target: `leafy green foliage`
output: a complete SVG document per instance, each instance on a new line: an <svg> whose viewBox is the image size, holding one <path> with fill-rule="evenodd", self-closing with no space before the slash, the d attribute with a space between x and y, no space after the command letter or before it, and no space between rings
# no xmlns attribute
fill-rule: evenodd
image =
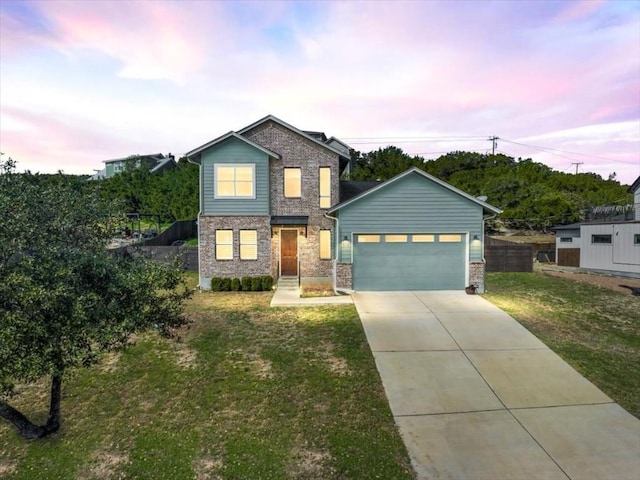
<svg viewBox="0 0 640 480"><path fill-rule="evenodd" d="M35 428L10 407L7 401L16 383L34 382L44 376L51 376L58 391L63 374L71 369L92 364L99 352L124 347L132 334L154 327L166 334L183 323L182 304L189 294L179 268L166 266L135 256L114 253L106 248L113 234L118 211L112 202L106 202L94 191L86 191L85 184L64 181L43 183L29 174L14 174L14 163L10 160L0 164L0 213L4 222L0 234L0 369L0 415L12 422L17 418L29 432L25 436L44 436L57 429L57 420L43 431ZM52 411L60 406L54 405L52 392ZM50 417L59 415L50 410Z"/></svg>
<svg viewBox="0 0 640 480"><path fill-rule="evenodd" d="M511 227L538 230L544 230L556 224L567 224L583 219L588 208L603 205L626 205L632 203L631 193L611 176L606 181L594 173L570 174L554 171L545 165L526 159L517 159L501 154L492 155L461 151L448 153L434 160L426 161L421 157L406 154L396 147L386 147L370 153L352 152L354 170L348 179L368 181L386 180L412 167L416 167L472 195L487 196L489 203L504 210L499 219Z"/></svg>
<svg viewBox="0 0 640 480"><path fill-rule="evenodd" d="M178 168L165 171L159 174L150 172L148 166L142 164L138 165L138 157L132 157L125 167L124 171L112 177L99 182L93 182L100 191L103 197L107 199L124 201L127 212L134 212L158 215L162 221L170 221L192 219L197 217L199 193L198 189L199 167L188 162L183 158L178 161Z"/></svg>

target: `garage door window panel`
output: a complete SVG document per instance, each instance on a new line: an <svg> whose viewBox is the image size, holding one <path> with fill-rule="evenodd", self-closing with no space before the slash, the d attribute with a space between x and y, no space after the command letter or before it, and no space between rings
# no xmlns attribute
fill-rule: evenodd
<svg viewBox="0 0 640 480"><path fill-rule="evenodd" d="M358 235L357 238L358 239L358 243L379 243L380 241L380 235Z"/></svg>
<svg viewBox="0 0 640 480"><path fill-rule="evenodd" d="M388 243L406 243L407 241L407 235L400 235L394 234L396 235L385 235L385 242Z"/></svg>
<svg viewBox="0 0 640 480"><path fill-rule="evenodd" d="M458 234L443 234L439 235L439 242L442 243L460 243L462 240L462 235Z"/></svg>
<svg viewBox="0 0 640 480"><path fill-rule="evenodd" d="M415 243L431 243L435 242L435 235L431 234L414 234L416 235L412 235L412 242Z"/></svg>

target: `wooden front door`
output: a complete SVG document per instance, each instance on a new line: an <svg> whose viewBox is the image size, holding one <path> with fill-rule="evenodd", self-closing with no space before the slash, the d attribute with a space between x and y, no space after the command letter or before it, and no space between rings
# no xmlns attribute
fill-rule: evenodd
<svg viewBox="0 0 640 480"><path fill-rule="evenodd" d="M298 276L298 249L297 242L298 234L297 230L281 230L281 276Z"/></svg>

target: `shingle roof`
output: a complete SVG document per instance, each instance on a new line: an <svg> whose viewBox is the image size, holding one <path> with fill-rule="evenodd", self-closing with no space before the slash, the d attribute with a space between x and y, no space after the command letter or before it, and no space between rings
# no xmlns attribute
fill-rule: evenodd
<svg viewBox="0 0 640 480"><path fill-rule="evenodd" d="M377 181L341 181L339 185L339 202L342 203L370 189L375 187L381 183Z"/></svg>

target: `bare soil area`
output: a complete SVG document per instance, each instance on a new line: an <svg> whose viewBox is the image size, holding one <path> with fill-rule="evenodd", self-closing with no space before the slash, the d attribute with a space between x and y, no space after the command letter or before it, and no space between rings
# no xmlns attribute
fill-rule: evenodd
<svg viewBox="0 0 640 480"><path fill-rule="evenodd" d="M538 263L534 263L534 269L546 275L564 278L600 286L606 288L631 295L631 290L626 288L620 286L625 285L629 287L640 288L640 279L586 272L569 267L558 267L554 264Z"/></svg>

